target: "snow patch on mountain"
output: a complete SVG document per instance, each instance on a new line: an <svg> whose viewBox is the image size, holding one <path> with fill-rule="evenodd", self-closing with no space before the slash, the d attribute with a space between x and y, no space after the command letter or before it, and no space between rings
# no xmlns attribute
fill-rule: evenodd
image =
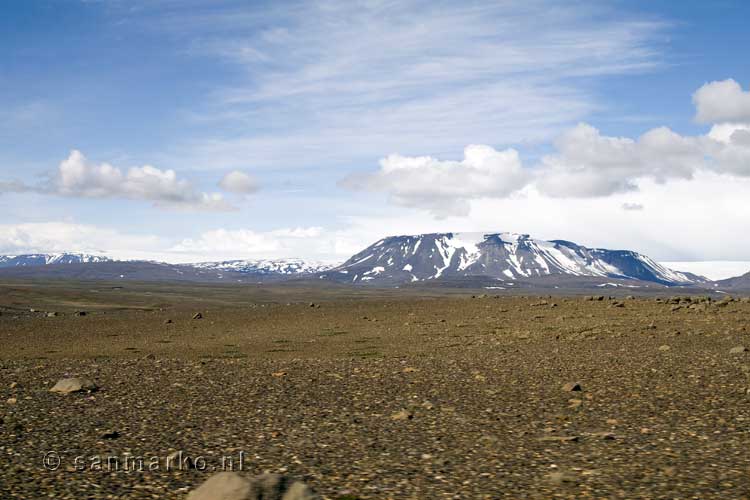
<svg viewBox="0 0 750 500"><path fill-rule="evenodd" d="M272 275L287 275L310 274L318 273L331 268L333 266L326 263L296 259L261 259L257 260L234 260L215 262L206 262L187 264L183 265L201 269L220 271L233 271L245 274Z"/></svg>
<svg viewBox="0 0 750 500"><path fill-rule="evenodd" d="M351 282L363 281L388 284L462 277L486 277L501 280L515 280L554 275L630 279L635 279L669 285L700 283L707 281L699 276L672 270L648 257L632 251L589 248L564 240L545 241L532 238L527 234L507 233L435 233L411 236L396 236L383 239L352 257L345 263L330 270L325 276Z"/></svg>
<svg viewBox="0 0 750 500"><path fill-rule="evenodd" d="M96 255L81 253L41 253L39 254L5 255L0 256L0 268L6 267L29 266L36 266L58 264L74 264L104 262L109 262L113 259L100 255Z"/></svg>

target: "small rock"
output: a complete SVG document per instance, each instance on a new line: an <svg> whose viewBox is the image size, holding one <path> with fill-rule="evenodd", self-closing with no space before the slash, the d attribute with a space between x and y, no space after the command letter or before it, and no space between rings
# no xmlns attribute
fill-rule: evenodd
<svg viewBox="0 0 750 500"><path fill-rule="evenodd" d="M52 392L66 394L85 391L92 392L97 390L98 386L90 380L85 378L66 378L58 381L49 391Z"/></svg>
<svg viewBox="0 0 750 500"><path fill-rule="evenodd" d="M58 316L58 313L56 312L47 312L46 316L52 318L50 317L54 317Z"/></svg>
<svg viewBox="0 0 750 500"><path fill-rule="evenodd" d="M119 432L117 431L107 431L101 435L101 439L103 439L110 440L119 438L121 436Z"/></svg>
<svg viewBox="0 0 750 500"><path fill-rule="evenodd" d="M555 471L548 474L546 479L550 483L554 485L561 485L567 483L576 483L576 477L568 472L559 471Z"/></svg>
<svg viewBox="0 0 750 500"><path fill-rule="evenodd" d="M662 345L657 349L660 351L665 352L671 350L671 347L668 345Z"/></svg>
<svg viewBox="0 0 750 500"><path fill-rule="evenodd" d="M563 443L572 442L577 442L580 438L577 436L544 436L540 438L539 437L539 441L546 442L559 442Z"/></svg>
<svg viewBox="0 0 750 500"><path fill-rule="evenodd" d="M419 371L415 368L411 367L406 367L402 370L404 374L405 373L413 373Z"/></svg>
<svg viewBox="0 0 750 500"><path fill-rule="evenodd" d="M287 372L285 371L280 371L278 372L273 372L272 375L273 377L277 377L277 378L281 377L285 377L287 374Z"/></svg>
<svg viewBox="0 0 750 500"><path fill-rule="evenodd" d="M72 314L76 317L83 317L88 315L89 314L85 311L76 311Z"/></svg>
<svg viewBox="0 0 750 500"><path fill-rule="evenodd" d="M164 322L164 324L171 324L174 322L170 319L166 319Z"/></svg>
<svg viewBox="0 0 750 500"><path fill-rule="evenodd" d="M582 391L582 387L579 383L569 382L562 386L562 390L567 392Z"/></svg>
<svg viewBox="0 0 750 500"><path fill-rule="evenodd" d="M8 398L6 401L7 404L12 405L17 403L17 398L11 397L12 398Z"/></svg>
<svg viewBox="0 0 750 500"><path fill-rule="evenodd" d="M401 410L391 415L391 419L396 421L409 420L413 419L413 414L410 412L404 409Z"/></svg>
<svg viewBox="0 0 750 500"><path fill-rule="evenodd" d="M198 320L203 318L203 316L201 312L196 312L192 317L193 320Z"/></svg>
<svg viewBox="0 0 750 500"><path fill-rule="evenodd" d="M596 432L591 434L592 437L598 438L604 440L615 440L616 438L615 434L605 431L603 432Z"/></svg>
<svg viewBox="0 0 750 500"><path fill-rule="evenodd" d="M730 349L730 354L741 354L747 352L748 352L748 348L744 346L737 346Z"/></svg>

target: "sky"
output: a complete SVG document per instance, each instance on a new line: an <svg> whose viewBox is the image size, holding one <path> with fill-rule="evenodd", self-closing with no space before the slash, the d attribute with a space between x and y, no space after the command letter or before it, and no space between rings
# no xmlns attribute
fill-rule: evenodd
<svg viewBox="0 0 750 500"><path fill-rule="evenodd" d="M173 262L295 257L336 263L387 235L469 231L525 233L543 239L564 239L588 246L637 250L661 261L750 261L750 67L744 54L750 42L748 1L507 0L503 1L360 1L29 0L3 3L0 18L0 254L73 251Z"/></svg>

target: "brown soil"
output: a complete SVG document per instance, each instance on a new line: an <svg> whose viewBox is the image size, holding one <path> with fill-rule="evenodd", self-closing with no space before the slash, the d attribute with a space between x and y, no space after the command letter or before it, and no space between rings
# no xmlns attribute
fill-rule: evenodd
<svg viewBox="0 0 750 500"><path fill-rule="evenodd" d="M241 455L246 473L283 472L303 479L326 498L750 498L750 352L730 354L731 348L750 345L750 303L737 300L718 304L686 299L680 304L650 298L592 301L579 298L471 297L471 293L427 298L377 293L346 295L339 290L314 291L289 288L131 285L124 289L88 284L0 284L0 498L182 498L230 456L238 469ZM48 392L59 378L84 375L101 386L96 393L60 395ZM163 459L176 450L198 459L201 470L148 470L151 458ZM60 468L46 471L43 459L46 452L58 453ZM144 458L145 470L139 468L128 456ZM569 382L580 384L580 391L562 389Z"/></svg>

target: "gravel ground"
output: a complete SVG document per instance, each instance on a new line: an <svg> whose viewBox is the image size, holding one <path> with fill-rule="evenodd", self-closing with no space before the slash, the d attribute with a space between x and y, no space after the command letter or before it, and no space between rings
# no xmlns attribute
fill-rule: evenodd
<svg viewBox="0 0 750 500"><path fill-rule="evenodd" d="M248 473L282 472L304 480L327 499L454 498L750 498L750 352L729 353L734 348L750 345L750 303L738 301L715 303L645 299L592 301L579 298L468 298L331 300L320 303L221 305L165 301L159 309L139 310L99 307L85 316L71 315L75 303L60 307L59 316L7 306L0 317L0 498L181 498L217 470L240 467ZM48 392L58 379L70 376L88 377L101 387L97 392L62 395ZM167 465L167 456L177 451L194 459L194 467ZM199 310L203 319L190 319Z"/></svg>

